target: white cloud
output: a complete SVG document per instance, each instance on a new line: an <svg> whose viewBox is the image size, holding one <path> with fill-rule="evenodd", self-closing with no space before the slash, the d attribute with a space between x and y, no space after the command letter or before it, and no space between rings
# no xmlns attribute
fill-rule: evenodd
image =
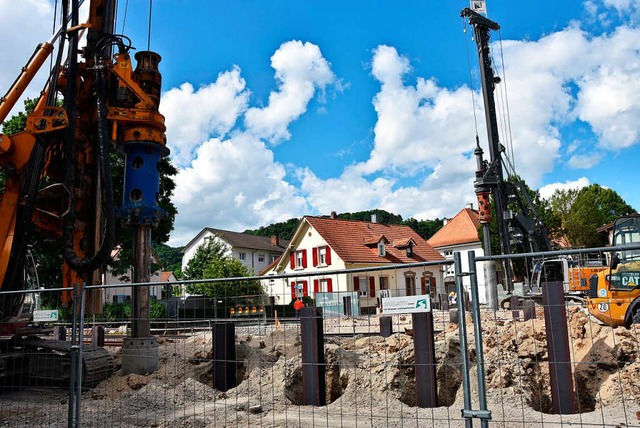
<svg viewBox="0 0 640 428"><path fill-rule="evenodd" d="M9 0L0 0L0 38L3 42L2 47L2 65L0 69L0 96L4 96L10 86L19 75L22 67L26 64L38 44L50 39L52 34L52 28L53 10L51 2L47 0L25 0L21 1ZM48 67L46 63L26 91L24 95L8 117L24 109L22 101L25 97L35 98L42 89L48 75Z"/></svg>
<svg viewBox="0 0 640 428"><path fill-rule="evenodd" d="M176 126L169 141L175 144L174 157L184 164L176 179L174 202L179 211L171 241L173 245L183 244L192 238L202 227L209 226L237 230L260 226L308 213L309 207L297 189L287 182L285 167L275 160L273 153L264 143L264 138L274 142L288 135L288 126L304 112L316 91L331 83L335 78L317 46L296 41L284 43L272 57L272 64L276 72L279 92L272 92L268 106L261 109L253 108L247 109L248 91L238 68L220 75L216 82L197 91L187 84L166 93L162 101L168 124L173 122ZM233 126L244 111L246 130L242 131ZM225 99L211 101L216 95Z"/></svg>
<svg viewBox="0 0 640 428"><path fill-rule="evenodd" d="M278 90L270 93L268 106L261 108L250 108L245 115L245 124L247 128L255 137L265 139L274 144L289 138L288 125L306 111L308 104L318 88L321 90L336 80L330 65L322 55L318 46L308 42L290 41L281 45L271 59L271 64L276 72L275 76L278 84Z"/></svg>
<svg viewBox="0 0 640 428"><path fill-rule="evenodd" d="M594 153L592 154L584 155L576 154L572 155L567 164L570 168L577 169L589 169L593 167L599 163L603 156L599 153Z"/></svg>
<svg viewBox="0 0 640 428"><path fill-rule="evenodd" d="M539 189L540 196L544 199L550 199L553 194L558 190L569 190L573 189L578 190L582 188L590 185L590 180L586 177L582 177L577 180L573 181L567 181L563 183L558 182L545 185Z"/></svg>
<svg viewBox="0 0 640 428"><path fill-rule="evenodd" d="M235 67L230 71L220 73L215 82L195 90L190 83L184 83L178 88L171 89L162 96L161 111L166 117L167 133L168 144L172 151L172 159L180 166L187 165L193 156L193 152L199 144L211 137L223 137L232 129L241 113L246 110L249 97L249 91L245 89L246 84L239 68Z"/></svg>

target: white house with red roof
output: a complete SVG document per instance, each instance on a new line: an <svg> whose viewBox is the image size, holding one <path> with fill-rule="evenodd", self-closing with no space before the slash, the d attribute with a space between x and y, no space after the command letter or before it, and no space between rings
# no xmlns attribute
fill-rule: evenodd
<svg viewBox="0 0 640 428"><path fill-rule="evenodd" d="M463 272L469 272L468 255L469 251L474 251L476 257L484 256L484 252L481 240L479 239L478 230L480 226L478 211L469 208L465 208L448 221L441 229L428 240L428 243L443 255L447 260L453 260L453 252L461 252L461 262ZM484 271L484 262L480 262L476 265L477 272L479 299L481 303L486 303L486 295ZM455 283L454 268L452 264L445 268L444 277L444 287L447 294L452 291L455 291ZM466 291L469 292L470 288L470 280L469 276L463 276L463 283Z"/></svg>
<svg viewBox="0 0 640 428"><path fill-rule="evenodd" d="M376 267L432 261L441 261L445 260L431 245L408 226L383 224L361 221L305 216L302 220L283 256L264 270L260 275L289 274L297 273L310 275L297 278L264 280L263 284L270 295L275 297L277 304L287 304L297 297L309 296L313 299L316 293L358 293L359 307L373 309L380 303L381 296L400 296L436 293L436 288L442 285L442 270L440 265L377 270ZM374 268L368 272L340 273L334 271L355 268Z"/></svg>

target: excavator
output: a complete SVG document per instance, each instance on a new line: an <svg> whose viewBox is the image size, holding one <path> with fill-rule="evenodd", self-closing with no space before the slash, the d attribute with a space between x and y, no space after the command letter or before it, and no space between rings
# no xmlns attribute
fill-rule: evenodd
<svg viewBox="0 0 640 428"><path fill-rule="evenodd" d="M589 313L603 323L612 327L618 327L623 326L629 329L632 324L640 324L640 214L618 218L614 223L612 246L617 247L631 247L615 253L612 257L609 269L602 271L591 277L589 281L590 287L587 303Z"/></svg>
<svg viewBox="0 0 640 428"><path fill-rule="evenodd" d="M4 121L47 59L52 56L48 79L33 112L28 114L25 129L12 135L0 135L0 167L5 180L0 202L0 331L7 340L0 340L0 378L10 376L10 371L40 366L29 360L36 358L61 367L68 366L69 343L38 339L23 333L26 321L22 309L25 294L15 293L28 287L26 268L30 238L37 233L57 239L64 257L62 269L63 287L100 284L101 270L109 259L115 244L116 220L144 231L157 224L163 213L156 201L159 185L158 161L167 154L164 118L158 111L161 90L160 55L150 51L139 51L134 55L138 65L133 69L130 38L114 33L117 4L116 0L90 0L86 22L80 22L80 0L63 0L60 29L50 40L39 45L4 97L0 98L0 123ZM83 383L90 386L111 375L113 363L107 351L101 348L84 346ZM115 208L110 155L115 152L125 156L125 179L122 207ZM102 307L99 294L88 290L84 304L88 313L99 313ZM65 291L62 296L62 306L80 305ZM49 369L44 375L32 370L29 377L52 376ZM70 375L60 368L55 376L62 380ZM149 248L134 248L134 252L149 252ZM140 245L149 247L151 241L143 239Z"/></svg>

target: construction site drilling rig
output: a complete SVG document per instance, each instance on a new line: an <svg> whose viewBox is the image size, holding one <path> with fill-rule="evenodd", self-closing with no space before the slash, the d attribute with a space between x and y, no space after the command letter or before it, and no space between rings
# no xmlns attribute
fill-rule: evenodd
<svg viewBox="0 0 640 428"><path fill-rule="evenodd" d="M114 33L117 4L116 0L91 0L88 9L88 20L81 24L79 17L81 1L63 0L60 28L51 40L40 45L0 103L0 122L4 121L47 58L55 51L46 85L33 112L28 114L25 129L13 135L0 135L0 165L6 178L0 205L0 292L23 290L26 286L24 273L29 241L33 233L42 233L58 239L64 256L63 287L100 284L101 270L109 259L115 244L115 230L118 217L125 226L130 226L134 236L134 282L149 282L150 231L164 215L156 202L159 186L158 162L167 154L164 118L158 111L161 87L160 57L156 52L142 51L136 53L137 67L133 68L130 54L132 47L129 38ZM16 339L21 340L21 311L24 293L0 294L0 320L3 324L3 333L16 335L10 342L3 342L0 351L0 362L19 357L15 350L29 343L15 347ZM134 290L134 338L146 338L149 334L149 305L148 288L140 287ZM126 157L122 208L115 208L110 155L116 151ZM97 357L96 374L88 373L83 377L86 383L98 381L113 367L107 352L97 348L85 351L85 358L93 351ZM87 292L85 300L87 313L100 313L102 306L99 294ZM54 350L60 355L60 344L38 345L43 352ZM71 293L62 294L62 306L80 303L71 299Z"/></svg>
<svg viewBox="0 0 640 428"><path fill-rule="evenodd" d="M534 203L525 185L516 173L514 164L507 155L505 147L500 143L499 130L494 92L501 79L494 73L489 43L491 31L500 30L499 24L468 8L461 10L461 16L467 19L474 30L474 38L477 45L490 159L486 162L477 134L475 153L477 167L474 185L479 207L479 220L482 226L485 257L491 255L491 237L490 224L495 221L501 254L548 252L552 250L548 232ZM563 258L557 258L553 260L537 260L529 265L525 263L526 277L531 279L528 290L521 290L532 296L532 290L539 287L545 280L558 280L563 283L566 297L573 300L583 301L589 290L588 277L606 269L605 264L594 266ZM495 264L490 263L485 272L485 282L488 286L487 302L491 308L496 309L503 304L499 303ZM503 279L506 291L509 295L514 292L512 266L505 261ZM509 179L505 179L505 171L509 174ZM508 298L501 303L508 302L512 299Z"/></svg>

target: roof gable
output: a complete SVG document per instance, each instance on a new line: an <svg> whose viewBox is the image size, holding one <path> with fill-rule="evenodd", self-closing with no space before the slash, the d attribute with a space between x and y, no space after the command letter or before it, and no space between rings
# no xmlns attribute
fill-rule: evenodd
<svg viewBox="0 0 640 428"><path fill-rule="evenodd" d="M469 208L466 208L461 211L428 240L429 244L434 247L440 247L452 245L457 245L471 243L480 242L478 235L478 229L480 225L478 212Z"/></svg>
<svg viewBox="0 0 640 428"><path fill-rule="evenodd" d="M218 229L206 227L193 239L184 247L183 252L186 252L186 249L198 242L203 235L207 232L211 234L219 237L232 247L237 248L243 248L255 250L261 250L269 252L273 252L281 254L285 251L289 244L289 240L279 239L278 245L273 245L271 237L258 236L249 234Z"/></svg>

